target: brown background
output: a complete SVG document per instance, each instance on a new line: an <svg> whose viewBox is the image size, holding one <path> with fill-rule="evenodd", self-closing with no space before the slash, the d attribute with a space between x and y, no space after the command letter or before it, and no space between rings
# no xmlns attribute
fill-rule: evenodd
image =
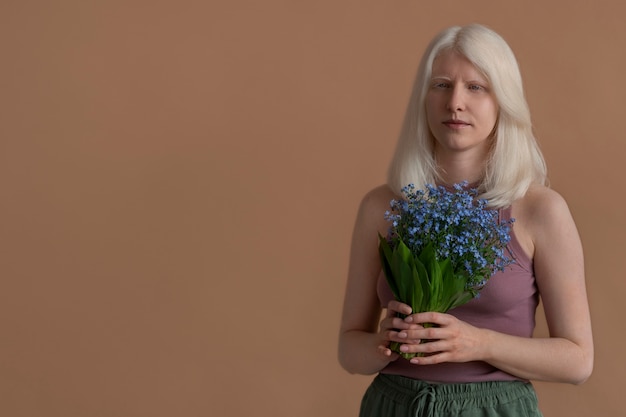
<svg viewBox="0 0 626 417"><path fill-rule="evenodd" d="M361 195L384 179L416 66L428 39L448 25L481 22L502 33L516 52L523 72L536 130L549 165L553 187L568 199L584 242L597 353L594 376L582 387L537 383L545 416L623 416L623 379L626 372L623 303L626 287L622 265L626 226L623 214L624 134L625 7L621 1L299 1L3 1L0 5L0 193L0 416L354 416L369 377L347 375L336 362L336 342L352 225Z"/></svg>

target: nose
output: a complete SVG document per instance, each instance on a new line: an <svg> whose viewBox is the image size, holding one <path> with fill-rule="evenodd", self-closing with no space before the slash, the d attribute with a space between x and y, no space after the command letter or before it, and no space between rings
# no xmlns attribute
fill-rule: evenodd
<svg viewBox="0 0 626 417"><path fill-rule="evenodd" d="M452 112L461 111L465 110L465 91L463 87L458 85L453 85L449 91L449 96L447 102L447 109Z"/></svg>

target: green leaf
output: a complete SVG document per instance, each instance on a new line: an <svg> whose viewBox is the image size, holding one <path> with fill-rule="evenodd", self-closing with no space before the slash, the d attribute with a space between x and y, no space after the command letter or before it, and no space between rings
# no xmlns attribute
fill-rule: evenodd
<svg viewBox="0 0 626 417"><path fill-rule="evenodd" d="M448 307L448 311L459 306L465 304L474 298L471 293L467 292L468 291L464 291L460 293L459 293L452 299L451 299Z"/></svg>
<svg viewBox="0 0 626 417"><path fill-rule="evenodd" d="M447 310L450 310L468 302L473 298L473 294L472 294L466 290L467 277L463 275L456 275L452 272L448 277L447 275L445 285L447 289L446 300L447 298Z"/></svg>
<svg viewBox="0 0 626 417"><path fill-rule="evenodd" d="M473 298L473 294L465 289L467 277L455 274L449 259L438 261L436 257L436 253L432 245L426 246L418 256L414 255L405 243L399 240L396 248L392 249L386 239L379 234L379 252L382 268L390 288L395 298L411 306L414 312L433 311L445 312L468 302Z"/></svg>
<svg viewBox="0 0 626 417"><path fill-rule="evenodd" d="M430 303L429 310L441 312L443 307L442 304L443 284L441 271L438 262L434 261L436 262L432 262L430 271L431 279L431 285L432 297Z"/></svg>
<svg viewBox="0 0 626 417"><path fill-rule="evenodd" d="M399 300L399 290L394 277L391 266L391 262L393 257L393 252L387 241L384 237L379 234L379 252L381 263L382 268L386 279L391 290L395 298Z"/></svg>
<svg viewBox="0 0 626 417"><path fill-rule="evenodd" d="M450 259L446 258L439 262L440 267L442 275L444 282L448 282L451 278L454 278L454 273Z"/></svg>
<svg viewBox="0 0 626 417"><path fill-rule="evenodd" d="M427 311L440 311L442 308L441 304L443 288L441 269L437 260L435 251L432 245L430 244L424 248L420 254L419 259L423 262L428 274L430 287L429 291L430 297L427 307Z"/></svg>
<svg viewBox="0 0 626 417"><path fill-rule="evenodd" d="M412 269L410 266L410 262L412 259L411 253L408 247L400 241L393 253L392 257L391 266L392 273L398 289L399 300L408 304L410 304L413 297L412 294L412 284L411 286Z"/></svg>
<svg viewBox="0 0 626 417"><path fill-rule="evenodd" d="M415 263L417 274L417 281L419 281L419 287L418 287L421 291L421 296L419 301L419 305L414 310L414 312L422 312L427 311L428 306L431 298L430 283L427 270L423 263L418 259L420 258L415 258Z"/></svg>
<svg viewBox="0 0 626 417"><path fill-rule="evenodd" d="M442 299L443 307L444 311L447 311L457 297L459 292L458 282L462 280L456 278L450 261L449 259L445 259L439 262L442 275L442 283L443 287L442 294Z"/></svg>
<svg viewBox="0 0 626 417"><path fill-rule="evenodd" d="M411 251L407 245L401 240L399 240L397 246L396 251L406 263L410 262L410 261L413 257Z"/></svg>
<svg viewBox="0 0 626 417"><path fill-rule="evenodd" d="M421 280L425 270L422 264L418 259L414 258L414 262L412 266L412 276L413 298L411 306L414 313L422 311L422 307L424 296L423 287L422 289ZM423 277L426 279L426 276ZM422 271L420 274L420 270Z"/></svg>

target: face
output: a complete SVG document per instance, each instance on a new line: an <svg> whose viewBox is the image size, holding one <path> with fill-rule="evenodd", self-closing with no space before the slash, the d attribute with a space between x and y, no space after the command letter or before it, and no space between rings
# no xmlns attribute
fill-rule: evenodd
<svg viewBox="0 0 626 417"><path fill-rule="evenodd" d="M427 118L430 130L435 139L435 152L439 155L444 153L473 152L482 157L486 156L490 145L490 138L498 117L498 105L487 80L477 68L463 56L453 51L447 51L440 54L433 62L432 75L426 96L426 108Z"/></svg>

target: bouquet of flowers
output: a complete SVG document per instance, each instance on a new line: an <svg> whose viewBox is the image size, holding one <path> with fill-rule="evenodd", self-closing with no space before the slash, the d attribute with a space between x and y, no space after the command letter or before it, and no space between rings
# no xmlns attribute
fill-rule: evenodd
<svg viewBox="0 0 626 417"><path fill-rule="evenodd" d="M467 188L467 181L454 185L454 192L445 188L427 185L425 190L416 190L412 184L401 189L406 199L390 201L391 211L385 212L385 217L391 224L388 235L384 237L379 234L379 252L385 277L396 299L411 306L413 313L431 311L444 313L467 302L476 297L492 275L514 262L505 251L510 238L510 228L514 220L499 222L498 211L486 208L487 200L477 199L477 190ZM390 348L408 359L417 355L399 352L399 343L392 342Z"/></svg>

